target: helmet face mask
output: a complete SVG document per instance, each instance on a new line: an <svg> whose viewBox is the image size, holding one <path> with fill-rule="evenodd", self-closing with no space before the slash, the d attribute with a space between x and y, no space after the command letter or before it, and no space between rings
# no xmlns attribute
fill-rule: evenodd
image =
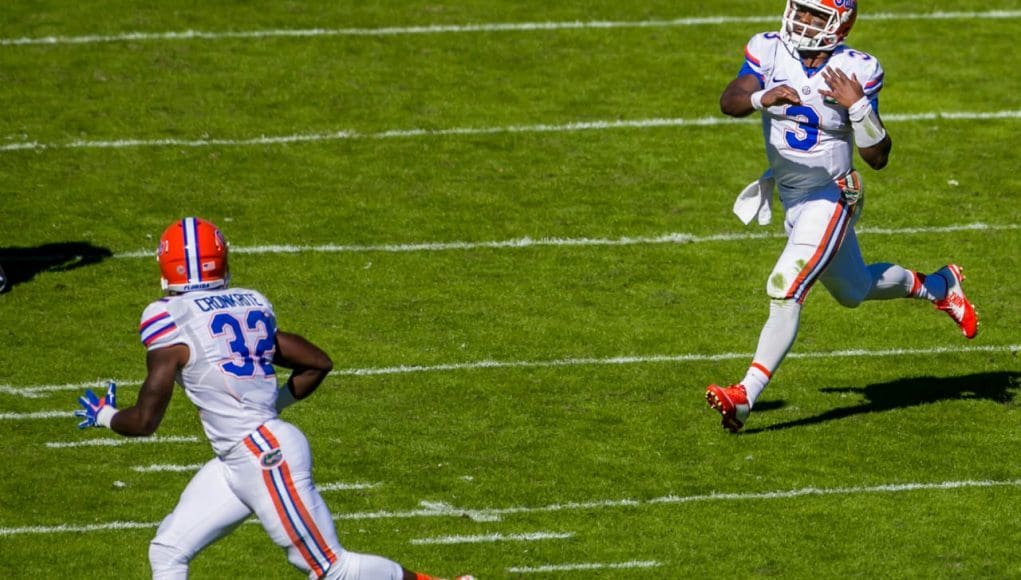
<svg viewBox="0 0 1021 580"><path fill-rule="evenodd" d="M782 20L781 37L791 50L831 51L842 43L850 31L855 21L857 12L857 0L787 0L786 9ZM803 15L807 12L813 15L811 22L804 22Z"/></svg>
<svg viewBox="0 0 1021 580"><path fill-rule="evenodd" d="M209 221L200 218L188 217L171 224L162 234L157 252L157 259L161 272L161 284L164 292L169 294L226 287L229 283L228 254L228 244L219 229Z"/></svg>

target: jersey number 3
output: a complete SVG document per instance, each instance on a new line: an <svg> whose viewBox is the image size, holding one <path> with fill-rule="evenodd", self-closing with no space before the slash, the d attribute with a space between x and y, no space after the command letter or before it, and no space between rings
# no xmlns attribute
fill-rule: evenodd
<svg viewBox="0 0 1021 580"><path fill-rule="evenodd" d="M221 363L220 367L225 372L240 378L253 377L258 371L267 376L272 376L276 373L271 362L275 345L276 326L274 318L265 311L253 310L248 313L242 326L242 322L232 314L220 313L213 317L210 328L214 336L223 336L229 328L231 334L228 343L232 356L232 361ZM250 349L249 342L255 342Z"/></svg>
<svg viewBox="0 0 1021 580"><path fill-rule="evenodd" d="M802 151L810 151L819 141L819 130L820 118L817 112L808 106L798 105L787 106L785 115L798 123L798 130L786 130L785 135L786 142L791 148Z"/></svg>

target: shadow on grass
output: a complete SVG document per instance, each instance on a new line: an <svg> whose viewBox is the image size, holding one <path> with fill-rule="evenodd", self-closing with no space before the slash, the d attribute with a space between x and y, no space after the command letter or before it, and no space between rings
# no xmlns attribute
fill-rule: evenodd
<svg viewBox="0 0 1021 580"><path fill-rule="evenodd" d="M62 272L98 263L114 255L109 249L95 246L87 242L74 241L53 243L32 247L14 247L0 248L0 264L6 277L6 287L0 291L7 292L14 286L30 281L38 274L45 271Z"/></svg>
<svg viewBox="0 0 1021 580"><path fill-rule="evenodd" d="M865 387L823 388L822 393L855 393L865 397L866 403L833 409L815 416L744 431L749 434L781 430L833 421L856 415L893 410L948 400L982 399L1006 404L1014 400L1016 390L1021 388L1021 373L1004 371L953 377L916 377L869 385ZM770 406L757 405L753 413L783 407L782 403L774 403Z"/></svg>

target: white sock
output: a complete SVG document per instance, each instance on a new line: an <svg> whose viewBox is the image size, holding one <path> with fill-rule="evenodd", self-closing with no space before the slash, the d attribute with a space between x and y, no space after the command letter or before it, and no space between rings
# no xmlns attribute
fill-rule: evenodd
<svg viewBox="0 0 1021 580"><path fill-rule="evenodd" d="M765 387L789 351L797 335L800 319L801 304L794 300L772 300L770 306L770 315L762 329L753 362L741 383L746 387L750 408L754 403Z"/></svg>
<svg viewBox="0 0 1021 580"><path fill-rule="evenodd" d="M927 275L907 269L895 264L885 263L876 263L866 266L874 281L865 299L870 300L883 300L908 297L923 299L931 301L941 300L945 297L947 288L946 280L942 276L936 275Z"/></svg>
<svg viewBox="0 0 1021 580"><path fill-rule="evenodd" d="M749 367L744 379L739 383L745 387L749 405L749 408L753 408L755 401L768 384L772 375L763 367L761 367L756 363Z"/></svg>

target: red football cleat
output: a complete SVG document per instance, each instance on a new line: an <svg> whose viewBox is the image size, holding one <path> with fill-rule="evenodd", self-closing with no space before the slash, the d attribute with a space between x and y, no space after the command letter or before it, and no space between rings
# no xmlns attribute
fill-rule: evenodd
<svg viewBox="0 0 1021 580"><path fill-rule="evenodd" d="M722 417L722 426L733 433L737 433L743 426L750 412L750 408L745 387L739 384L722 388L712 383L706 389L706 400L710 407L720 413Z"/></svg>
<svg viewBox="0 0 1021 580"><path fill-rule="evenodd" d="M965 278L961 269L955 264L948 264L933 274L945 278L947 285L947 291L945 299L934 301L936 308L945 312L955 321L967 338L971 339L976 336L978 329L978 316L973 306L967 299L962 288L961 283Z"/></svg>

